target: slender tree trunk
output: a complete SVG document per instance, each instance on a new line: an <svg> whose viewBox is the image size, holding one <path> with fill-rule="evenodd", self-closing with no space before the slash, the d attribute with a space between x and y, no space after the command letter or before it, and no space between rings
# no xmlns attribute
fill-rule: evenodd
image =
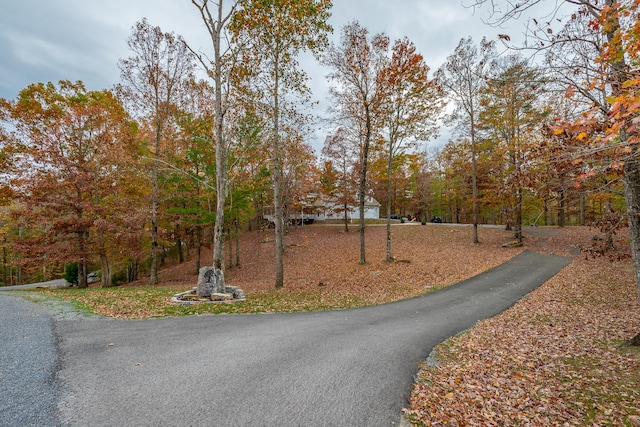
<svg viewBox="0 0 640 427"><path fill-rule="evenodd" d="M177 224L176 229L178 236L176 243L178 251L178 258L179 264L182 264L184 261L183 240L181 234L181 229L179 225L178 226Z"/></svg>
<svg viewBox="0 0 640 427"><path fill-rule="evenodd" d="M349 207L348 200L352 200L352 194L349 194L351 191L348 184L347 179L348 172L347 157L346 155L342 155L342 177L341 181L342 185L342 196L344 199L344 209L343 213L344 225L344 231L347 232L349 231L348 225L349 221L348 212Z"/></svg>
<svg viewBox="0 0 640 427"><path fill-rule="evenodd" d="M139 265L138 261L131 259L130 258L127 262L127 280L129 283L134 281L138 279L139 269Z"/></svg>
<svg viewBox="0 0 640 427"><path fill-rule="evenodd" d="M348 203L345 202L343 208L343 217L344 227L344 231L347 232L349 231L348 226ZM343 196L346 197L346 196L347 195Z"/></svg>
<svg viewBox="0 0 640 427"><path fill-rule="evenodd" d="M514 237L521 245L522 241L522 205L523 201L522 192L522 188L518 186L516 193L516 198L514 232Z"/></svg>
<svg viewBox="0 0 640 427"><path fill-rule="evenodd" d="M276 254L276 270L275 287L280 288L284 287L284 268L283 264L284 240L284 225L281 186L281 168L279 130L279 65L277 57L274 66L275 75L274 100L274 119L273 140L273 177L274 199L275 244Z"/></svg>
<svg viewBox="0 0 640 427"><path fill-rule="evenodd" d="M158 231L159 205L160 194L159 187L159 154L162 129L159 123L156 127L156 135L155 150L153 166L152 186L151 215L151 259L149 284L152 285L159 283L158 277L159 257Z"/></svg>
<svg viewBox="0 0 640 427"><path fill-rule="evenodd" d="M225 216L224 209L226 201L226 189L225 180L223 177L220 182L217 178L216 211L216 216L213 231L213 244L214 248L213 255L213 267L222 272L221 278L224 278L225 262L225 237L224 224ZM223 154L217 154L220 152L216 146L216 175L218 178L218 173L223 174L225 160Z"/></svg>
<svg viewBox="0 0 640 427"><path fill-rule="evenodd" d="M112 287L112 268L107 251L105 247L104 240L104 235L102 231L98 231L97 236L99 250L101 270L101 287L103 288Z"/></svg>
<svg viewBox="0 0 640 427"><path fill-rule="evenodd" d="M3 246L3 284L6 285L7 285L7 251L6 247Z"/></svg>
<svg viewBox="0 0 640 427"><path fill-rule="evenodd" d="M87 277L87 248L86 242L87 234L84 230L78 233L78 245L80 257L78 264L78 288L88 288Z"/></svg>
<svg viewBox="0 0 640 427"><path fill-rule="evenodd" d="M201 258L202 236L202 229L199 225L196 228L196 249L195 270L195 274L199 274L198 273L201 267Z"/></svg>
<svg viewBox="0 0 640 427"><path fill-rule="evenodd" d="M391 185L392 163L393 160L392 145L390 141L390 149L388 157L387 174L387 199L386 214L387 218L386 225L386 255L385 262L389 263L392 262L391 243Z"/></svg>
<svg viewBox="0 0 640 427"><path fill-rule="evenodd" d="M360 207L359 218L360 244L360 264L366 264L365 241L365 208L366 186L368 163L368 155L370 146L371 132L372 124L368 105L365 105L365 114L366 118L365 129L365 138L363 145L361 163L360 179L358 196L359 198L359 209Z"/></svg>
<svg viewBox="0 0 640 427"><path fill-rule="evenodd" d="M627 208L627 214L629 226L629 234L636 281L638 292L640 295L640 163L637 157L633 155L628 157L625 161L624 169L625 173L624 179L625 191L625 196Z"/></svg>
<svg viewBox="0 0 640 427"><path fill-rule="evenodd" d="M478 218L479 214L478 209L478 200L477 177L477 159L475 135L475 127L473 113L472 111L471 118L472 161L472 205L473 225L472 240L474 244L479 243L478 232Z"/></svg>
<svg viewBox="0 0 640 427"><path fill-rule="evenodd" d="M559 212L558 213L558 226L560 227L564 227L565 225L565 193L564 189L561 189L559 193L558 208Z"/></svg>
<svg viewBox="0 0 640 427"><path fill-rule="evenodd" d="M236 218L234 225L235 224L236 245L236 266L240 266L241 265L240 258L240 237L239 222Z"/></svg>
<svg viewBox="0 0 640 427"><path fill-rule="evenodd" d="M194 242L194 234L193 230L190 230L188 235L189 239L185 242L185 251L186 259L189 259L191 256L191 249L193 248Z"/></svg>
<svg viewBox="0 0 640 427"><path fill-rule="evenodd" d="M229 260L228 258L230 270L233 266L233 237L232 233L231 224L227 229L228 238L229 242L229 250L228 255L229 253Z"/></svg>

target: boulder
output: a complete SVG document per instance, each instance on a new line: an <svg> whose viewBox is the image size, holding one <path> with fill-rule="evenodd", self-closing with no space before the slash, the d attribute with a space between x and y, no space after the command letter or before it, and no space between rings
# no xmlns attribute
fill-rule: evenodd
<svg viewBox="0 0 640 427"><path fill-rule="evenodd" d="M198 296L209 298L212 294L221 293L225 293L224 279L222 271L213 267L202 267L199 271L199 273L196 291Z"/></svg>

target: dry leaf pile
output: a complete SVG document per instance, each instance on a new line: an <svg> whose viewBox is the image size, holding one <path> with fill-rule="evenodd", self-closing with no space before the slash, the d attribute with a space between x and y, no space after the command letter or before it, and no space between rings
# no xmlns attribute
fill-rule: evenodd
<svg viewBox="0 0 640 427"><path fill-rule="evenodd" d="M579 255L571 265L503 314L479 323L469 331L449 340L436 348L442 362L441 366L423 369L412 393L410 408L404 412L414 425L444 426L481 426L620 425L640 425L640 353L634 348L619 348L620 344L640 332L640 307L631 262L611 262L604 258L589 260ZM552 242L554 251L564 248L561 237Z"/></svg>
<svg viewBox="0 0 640 427"><path fill-rule="evenodd" d="M458 282L498 265L519 253L521 248L502 248L501 245L510 239L511 234L501 229L483 228L479 230L480 246L471 243L471 227L436 225L405 224L392 226L392 253L396 262L385 263L386 231L385 226L367 226L366 231L366 265L359 265L359 231L354 224L346 234L341 226L308 226L290 229L286 239L287 247L284 260L285 286L281 293L316 293L323 298L355 298L368 305L402 299L424 293L426 287L440 287ZM275 281L274 248L273 230L244 234L241 241L241 267L226 268L225 277L227 285L241 287L248 296L273 291ZM195 286L194 268L187 264L162 271L160 277L163 284L173 284L187 288ZM210 252L203 256L203 263L209 261Z"/></svg>

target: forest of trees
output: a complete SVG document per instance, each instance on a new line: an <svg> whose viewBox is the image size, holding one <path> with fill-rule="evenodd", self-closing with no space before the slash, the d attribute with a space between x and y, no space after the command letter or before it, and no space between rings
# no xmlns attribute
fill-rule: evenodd
<svg viewBox="0 0 640 427"><path fill-rule="evenodd" d="M0 286L57 278L69 264L78 265L78 285L86 288L88 272L100 270L103 287L148 277L150 283L158 283L158 270L166 261L181 262L195 255L196 266L213 265L224 273L225 266L239 261L225 261L225 240L265 227L263 209L272 207L275 215L277 286L283 286L282 258L287 218L311 192L333 197L344 206L363 206L366 196L379 200L384 217L396 214L427 222L437 215L447 222L507 225L521 241L523 225L595 225L610 233L628 225L634 254L640 249L640 169L637 150L640 101L640 25L638 1L565 1L573 10L552 23L532 21L528 47L498 55L495 42L463 38L441 67L432 70L409 38L392 41L386 34L371 34L357 21L343 27L336 45L328 41L331 0L229 1L192 0L195 16L202 19L211 37L211 52L195 52L179 35L165 32L142 19L134 27L129 41L130 57L120 59L121 84L98 91L87 90L82 82L32 83L12 100L0 99ZM307 77L297 58L305 51L315 55L328 72L333 129L319 154L309 144L314 131ZM435 147L425 144L446 124L453 134L445 146ZM531 0L512 12L494 16L497 24L539 1ZM364 221L361 217L361 263L365 262ZM213 260L200 259L203 247L214 247ZM636 275L640 278L640 260L636 257ZM475 7L490 7L478 0ZM391 259L390 232L387 256Z"/></svg>

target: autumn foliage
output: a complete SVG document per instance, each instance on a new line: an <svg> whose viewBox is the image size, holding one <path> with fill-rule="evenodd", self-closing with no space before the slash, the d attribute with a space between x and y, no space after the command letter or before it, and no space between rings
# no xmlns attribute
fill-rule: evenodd
<svg viewBox="0 0 640 427"><path fill-rule="evenodd" d="M503 314L480 322L471 330L461 334L436 347L437 366L423 367L411 396L411 406L404 412L413 425L458 426L493 425L636 425L640 419L639 395L636 387L640 370L637 350L619 345L634 335L640 321L631 262L612 263L602 258L590 259L579 257L559 274Z"/></svg>

